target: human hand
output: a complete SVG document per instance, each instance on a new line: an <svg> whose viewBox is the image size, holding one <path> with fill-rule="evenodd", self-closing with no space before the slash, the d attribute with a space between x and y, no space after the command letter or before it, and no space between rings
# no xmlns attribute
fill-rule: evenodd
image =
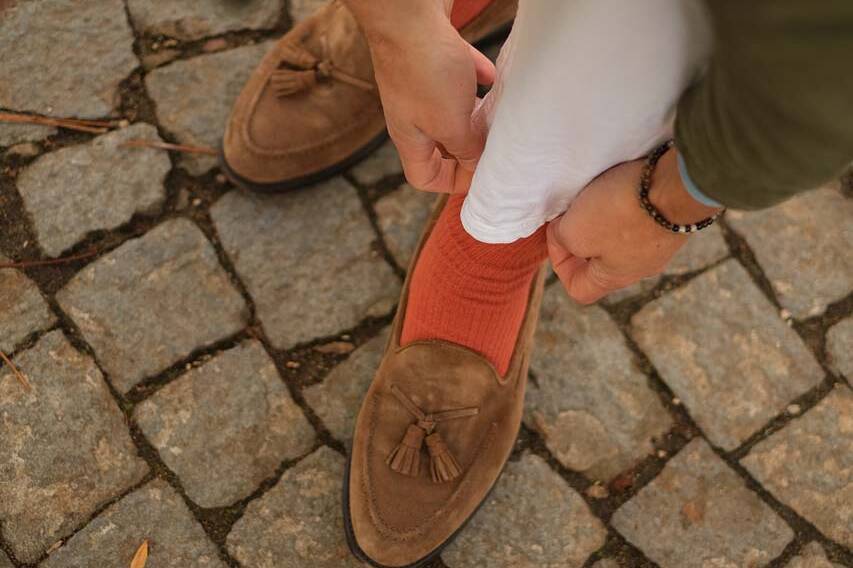
<svg viewBox="0 0 853 568"><path fill-rule="evenodd" d="M634 161L615 166L595 179L580 193L566 213L549 223L547 231L549 256L555 271L572 299L584 304L590 304L611 292L630 285L639 280L660 273L672 257L687 241L690 235L673 233L658 225L639 204L638 187L644 161ZM676 151L672 149L662 156L653 174L650 199L657 209L672 222L680 224L693 223L715 214L718 210L699 203L688 194L677 170Z"/></svg>
<svg viewBox="0 0 853 568"><path fill-rule="evenodd" d="M490 84L494 81L495 69L491 61L464 40L450 23L449 13L452 2L433 0L419 0L415 2L400 2L396 0L350 0L349 4L363 28L371 49L375 75L382 101L389 133L397 147L408 182L421 190L451 193L465 190L485 144L485 129L471 118L477 101L477 83Z"/></svg>

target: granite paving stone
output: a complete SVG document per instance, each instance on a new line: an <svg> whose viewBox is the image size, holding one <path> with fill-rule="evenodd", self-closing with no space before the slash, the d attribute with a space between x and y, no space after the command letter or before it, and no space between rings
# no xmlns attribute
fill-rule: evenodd
<svg viewBox="0 0 853 568"><path fill-rule="evenodd" d="M398 298L400 283L390 267L373 247L375 236L355 190L341 178L336 178L308 190L270 197L232 191L214 204L211 214L223 245L255 302L257 314L271 342L276 348L283 349L308 340L337 333L354 326L366 317L384 315L391 311Z"/></svg>
<svg viewBox="0 0 853 568"><path fill-rule="evenodd" d="M733 450L774 417L784 411L789 402L821 382L824 374L812 355L793 330L785 324L774 307L751 281L745 270L734 260L729 260L647 305L631 319L631 333L668 385L685 404L691 415L713 443L727 450Z"/></svg>
<svg viewBox="0 0 853 568"><path fill-rule="evenodd" d="M801 319L823 313L827 305L844 297L853 289L853 226L849 221L853 215L853 200L846 198L835 188L825 188L798 196L770 209L751 213L733 211L726 214L729 224L746 239L773 288L782 306L788 309L796 318Z"/></svg>
<svg viewBox="0 0 853 568"><path fill-rule="evenodd" d="M243 0L236 2L217 0L197 0L193 2L175 2L171 0L128 0L128 9L133 23L137 30L146 35L164 35L182 40L192 40L236 30L261 29L274 27L284 11L284 0Z"/></svg>
<svg viewBox="0 0 853 568"><path fill-rule="evenodd" d="M613 527L662 568L691 568L763 566L780 554L793 537L793 532L774 511L746 487L744 481L719 458L703 440L697 438L684 447L665 467L657 477L617 511L612 518Z"/></svg>
<svg viewBox="0 0 853 568"><path fill-rule="evenodd" d="M149 556L144 568L196 567L201 568L226 568L213 543L209 540L200 524L195 520L179 495L164 481L157 478L109 507L63 546L53 553L41 564L39 568L128 568L136 551L144 539L149 539Z"/></svg>
<svg viewBox="0 0 853 568"><path fill-rule="evenodd" d="M261 498L250 503L241 519L236 523L227 538L227 549L243 568L345 568L363 566L350 553L345 540L341 509L341 485L344 474L345 459L325 445L285 472L280 481Z"/></svg>
<svg viewBox="0 0 853 568"><path fill-rule="evenodd" d="M225 126L233 104L256 65L274 42L266 42L216 53L173 62L148 73L145 79L147 90L156 105L156 114L160 125L184 144L215 148L219 147ZM198 154L183 154L179 162L193 175L203 174L215 166L217 162L214 156Z"/></svg>
<svg viewBox="0 0 853 568"><path fill-rule="evenodd" d="M599 306L581 307L574 303L560 286L550 286L544 296L531 365L536 380L528 385L525 420L528 426L540 432L548 448L564 466L605 482L631 466L653 451L653 439L662 439L672 425L672 420L655 393L648 387L645 375L640 371L617 326Z"/></svg>
<svg viewBox="0 0 853 568"><path fill-rule="evenodd" d="M356 418L364 396L380 364L389 335L387 327L378 335L354 351L345 361L334 368L322 382L304 389L303 394L306 401L334 437L349 447Z"/></svg>
<svg viewBox="0 0 853 568"><path fill-rule="evenodd" d="M36 284L29 279L23 272L15 269L0 269L0 351L7 353L14 351L20 342L27 338L31 334L49 328L55 321L55 317L40 292ZM0 263L8 263L9 259L0 254Z"/></svg>
<svg viewBox="0 0 853 568"><path fill-rule="evenodd" d="M830 394L813 408L764 440L758 443L742 461L747 470L771 493L812 523L828 537L849 548L853 547L853 391L843 385L838 385Z"/></svg>
<svg viewBox="0 0 853 568"><path fill-rule="evenodd" d="M849 317L834 325L827 333L827 339L826 339L830 365L836 371L847 377L849 380L853 380L853 317Z"/></svg>
<svg viewBox="0 0 853 568"><path fill-rule="evenodd" d="M284 459L293 459L308 452L313 445L315 434L299 407L293 402L272 361L258 341L248 341L218 355L164 387L137 407L135 414L138 424L168 467L177 474L188 496L200 506L209 508L226 506L249 495L266 479L271 477Z"/></svg>
<svg viewBox="0 0 853 568"><path fill-rule="evenodd" d="M689 237L687 243L673 258L663 272L663 276L676 276L700 270L725 258L730 253L719 225L715 224L701 232ZM655 277L647 278L633 285L610 294L604 299L605 303L612 304L651 291L661 280L660 275Z"/></svg>
<svg viewBox="0 0 853 568"><path fill-rule="evenodd" d="M6 3L0 23L0 85L0 107L21 111L29 111L54 116L72 116L82 118L95 118L111 114L117 102L119 85L139 64L133 52L134 39L126 17L122 0L50 0ZM32 139L32 131L25 137Z"/></svg>
<svg viewBox="0 0 853 568"><path fill-rule="evenodd" d="M357 164L351 169L351 173L354 179L359 183L365 186L371 186L384 179L393 176L398 176L403 174L403 170L399 155L393 142L389 139L373 152L365 159Z"/></svg>
<svg viewBox="0 0 853 568"><path fill-rule="evenodd" d="M397 264L404 270L408 269L411 258L414 253L425 225L432 211L436 198L434 194L417 190L408 184L404 184L397 190L379 199L375 204L374 209L376 213L378 225L383 235L386 245Z"/></svg>
<svg viewBox="0 0 853 568"><path fill-rule="evenodd" d="M26 158L36 157L41 151L41 150L38 144L34 142L21 142L23 143L16 144L7 148L6 153L7 157Z"/></svg>
<svg viewBox="0 0 853 568"><path fill-rule="evenodd" d="M687 244L674 256L664 271L664 275L679 275L699 270L716 262L728 256L729 252L728 248L719 225L715 224L700 232L689 237Z"/></svg>
<svg viewBox="0 0 853 568"><path fill-rule="evenodd" d="M24 142L33 142L42 140L56 133L57 129L53 127L34 125L11 123L2 123L0 126L0 147L9 146Z"/></svg>
<svg viewBox="0 0 853 568"><path fill-rule="evenodd" d="M327 4L328 0L290 0L290 14L294 22L299 22L309 17L320 8L326 4Z"/></svg>
<svg viewBox="0 0 853 568"><path fill-rule="evenodd" d="M613 305L628 299L634 298L651 292L662 280L662 275L657 275L651 277L645 278L629 286L613 291L600 300L603 304L609 305Z"/></svg>
<svg viewBox="0 0 853 568"><path fill-rule="evenodd" d="M3 537L16 557L23 562L32 562L50 546L80 525L103 504L139 482L147 472L147 465L137 456L122 414L111 395L101 373L91 358L80 353L72 347L59 330L48 333L31 348L16 357L14 363L28 378L32 390L26 390L5 368L0 375L0 458L0 525Z"/></svg>
<svg viewBox="0 0 853 568"><path fill-rule="evenodd" d="M843 565L832 562L828 559L824 550L817 542L812 542L805 546L800 553L796 556L787 564L787 568L844 568Z"/></svg>
<svg viewBox="0 0 853 568"><path fill-rule="evenodd" d="M396 146L387 138L340 176L286 195L258 195L229 188L214 155L121 147L129 139L165 140L217 150L235 100L263 55L275 44L277 27L305 21L330 0L0 0L0 109L39 116L104 119L140 116L101 135L82 135L52 126L0 123L0 227L2 252L20 259L56 259L118 234L100 254L77 263L22 269L0 267L0 348L28 378L29 389L0 361L0 568L127 568L143 540L151 544L145 568L360 568L345 542L340 493L355 419L386 348L402 279L437 197L407 185ZM661 274L609 295L596 306L575 305L556 282L545 292L522 419L538 448L519 447L481 509L437 561L448 568L627 568L646 563L663 568L842 568L853 545L853 320L848 311L853 285L852 177L760 212L728 211L725 220L692 237ZM683 429L671 407L688 414L698 429L673 449L665 440ZM654 461L660 464L637 481L631 472ZM317 380L309 377L333 358L337 363ZM480 46L493 59L503 39ZM632 311L628 326L607 313ZM246 327L253 321L263 328L263 340ZM293 377L281 375L277 364L285 362ZM169 471L149 467L151 455ZM731 237L749 249L729 248Z"/></svg>
<svg viewBox="0 0 853 568"><path fill-rule="evenodd" d="M155 127L144 123L138 124L100 136L89 143L69 147L44 155L37 159L19 175L17 185L25 206L33 221L39 243L48 256L57 256L81 240L91 231L113 229L129 221L134 214L150 214L158 212L166 197L164 182L171 165L167 154L157 149L143 148L122 148L120 144L133 139L160 140Z"/></svg>
<svg viewBox="0 0 853 568"><path fill-rule="evenodd" d="M582 566L590 555L603 545L606 537L606 530L602 524L590 511L583 499L538 456L526 453L519 460L509 463L491 495L487 499L479 512L442 555L447 564L455 568L479 568L485 566L496 568L569 568Z"/></svg>
<svg viewBox="0 0 853 568"><path fill-rule="evenodd" d="M82 269L56 296L63 310L73 319L116 388L124 393L143 379L155 375L198 349L234 334L244 327L247 316L245 302L219 263L214 250L201 231L188 219L175 219L163 223L139 238L131 240Z"/></svg>

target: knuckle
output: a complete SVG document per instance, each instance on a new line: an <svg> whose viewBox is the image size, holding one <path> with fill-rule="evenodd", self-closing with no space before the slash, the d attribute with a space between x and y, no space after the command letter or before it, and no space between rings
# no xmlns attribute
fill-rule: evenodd
<svg viewBox="0 0 853 568"><path fill-rule="evenodd" d="M598 263L593 263L589 265L588 276L591 283L596 287L605 290L609 290L615 288L618 282L618 278L610 273Z"/></svg>
<svg viewBox="0 0 853 568"><path fill-rule="evenodd" d="M435 183L440 172L437 168L432 172L432 168L428 168L420 166L408 165L404 162L403 166L405 178L409 184L418 189L425 190L429 190Z"/></svg>
<svg viewBox="0 0 853 568"><path fill-rule="evenodd" d="M574 295L570 294L570 297L578 303L582 305L590 305L596 302L597 298L590 295L584 294L576 294Z"/></svg>

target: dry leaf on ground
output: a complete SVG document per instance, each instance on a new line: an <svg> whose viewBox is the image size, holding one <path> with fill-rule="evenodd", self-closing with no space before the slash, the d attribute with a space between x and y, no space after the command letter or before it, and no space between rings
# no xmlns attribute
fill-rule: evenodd
<svg viewBox="0 0 853 568"><path fill-rule="evenodd" d="M136 552L130 565L130 568L144 568L147 562L148 556L148 551L149 543L146 538L139 547Z"/></svg>

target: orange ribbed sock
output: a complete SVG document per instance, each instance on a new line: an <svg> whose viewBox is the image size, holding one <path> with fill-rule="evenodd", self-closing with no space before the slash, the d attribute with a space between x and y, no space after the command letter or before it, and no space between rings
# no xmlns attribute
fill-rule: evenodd
<svg viewBox="0 0 853 568"><path fill-rule="evenodd" d="M460 216L464 196L455 195L450 197L420 255L412 275L401 340L402 346L417 340L440 339L465 346L483 355L493 363L502 376L506 373L526 310L532 279L547 256L545 226L531 236L508 244L486 244L473 239L462 226Z"/></svg>
<svg viewBox="0 0 853 568"><path fill-rule="evenodd" d="M453 5L451 13L451 23L456 29L460 29L469 23L483 11L493 0L456 0Z"/></svg>

